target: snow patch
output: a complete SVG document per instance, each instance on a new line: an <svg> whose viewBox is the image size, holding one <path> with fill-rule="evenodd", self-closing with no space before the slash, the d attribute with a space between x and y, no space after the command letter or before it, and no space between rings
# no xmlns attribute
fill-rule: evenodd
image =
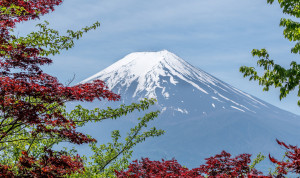
<svg viewBox="0 0 300 178"><path fill-rule="evenodd" d="M232 87L234 90L240 93L245 96L246 96L252 100L256 103L260 103L259 104L264 106L267 107L269 106L267 106L263 103L255 99L251 96L250 95L243 92L233 87Z"/></svg>
<svg viewBox="0 0 300 178"><path fill-rule="evenodd" d="M219 99L219 98L212 96L211 98L218 101L223 103L224 102Z"/></svg>
<svg viewBox="0 0 300 178"><path fill-rule="evenodd" d="M173 83L171 84L175 85L179 82L177 81L170 75L169 74L170 78L170 83Z"/></svg>
<svg viewBox="0 0 300 178"><path fill-rule="evenodd" d="M180 112L184 114L188 114L188 111L185 109L181 110L183 109L178 108L176 109L175 110Z"/></svg>
<svg viewBox="0 0 300 178"><path fill-rule="evenodd" d="M231 106L231 107L240 111L245 112L245 111L241 109L234 106Z"/></svg>
<svg viewBox="0 0 300 178"><path fill-rule="evenodd" d="M162 113L167 110L167 107L163 107L161 111L161 113Z"/></svg>
<svg viewBox="0 0 300 178"><path fill-rule="evenodd" d="M168 92L164 92L163 95L166 99L168 99L170 95L169 94Z"/></svg>
<svg viewBox="0 0 300 178"><path fill-rule="evenodd" d="M255 112L251 110L243 105L240 104L232 100L231 100L228 98L224 96L219 93L217 93L218 95L226 100L231 102L236 105L241 107L249 111L253 112ZM243 111L244 111L244 110L243 109Z"/></svg>

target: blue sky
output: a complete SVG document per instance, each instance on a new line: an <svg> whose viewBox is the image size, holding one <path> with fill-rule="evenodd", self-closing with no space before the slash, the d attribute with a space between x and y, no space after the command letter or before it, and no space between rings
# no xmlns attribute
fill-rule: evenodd
<svg viewBox="0 0 300 178"><path fill-rule="evenodd" d="M282 30L279 26L279 21L284 15L276 3L272 6L261 0L184 0L153 0L149 1L133 0L64 0L63 4L57 7L55 11L45 16L39 21L28 22L18 25L16 32L21 36L36 29L34 25L45 20L50 21L50 27L60 30L62 34L68 29L79 29L96 21L102 23L100 28L87 34L83 38L76 42L75 47L51 58L55 61L51 66L46 67L45 71L57 77L64 84L76 74L74 84L102 70L131 52L144 51L157 51L165 49L171 51L191 64L209 73L233 86L281 108L300 115L300 110L297 104L297 96L294 91L285 99L279 102L279 91L272 89L268 92L264 92L257 82L250 82L238 71L241 65L256 66L256 58L251 57L251 50L255 48L266 48L274 60L285 67L293 60L297 61L300 56L289 53L293 43L283 38Z"/></svg>

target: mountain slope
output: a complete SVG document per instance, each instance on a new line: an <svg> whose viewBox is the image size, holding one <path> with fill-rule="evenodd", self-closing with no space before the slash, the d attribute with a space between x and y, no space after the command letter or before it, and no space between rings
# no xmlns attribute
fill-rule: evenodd
<svg viewBox="0 0 300 178"><path fill-rule="evenodd" d="M219 109L236 110L243 112L248 112L255 113L261 110L268 110L271 112L277 112L269 109L274 107L233 87L223 82L203 71L194 67L172 53L165 50L164 51L154 52L146 52L132 53L100 72L83 81L83 83L98 79L104 80L110 89L125 96L134 101L145 97L150 98L160 98L159 103L170 100L177 102L178 105L188 98L199 101L205 100L205 104L209 107L207 111L203 107L196 107L197 112L203 110L202 114L206 114L210 111L214 111ZM188 111L187 108L173 108L173 109L183 113L188 113L193 111ZM178 92L180 88L185 88L185 92ZM186 103L186 101L183 106L192 102ZM179 98L185 98L182 100Z"/></svg>
<svg viewBox="0 0 300 178"><path fill-rule="evenodd" d="M157 98L158 102L155 109L161 110L160 117L152 124L167 131L165 135L146 142L138 146L135 152L135 158L142 156L155 158L155 159L176 157L183 164L190 167L194 167L204 161L203 159L220 152L224 149L234 154L247 152L255 154L259 152L268 153L279 155L283 153L281 149L276 145L275 140L277 138L292 144L297 143L300 132L300 120L299 116L289 113L239 90L203 71L194 67L174 54L165 50L157 52L142 52L130 54L110 66L102 71L81 82L89 82L96 79L100 79L105 81L110 89L117 93L121 94L122 99L121 103L127 103L136 102L142 98ZM120 103L113 103L116 105Z"/></svg>

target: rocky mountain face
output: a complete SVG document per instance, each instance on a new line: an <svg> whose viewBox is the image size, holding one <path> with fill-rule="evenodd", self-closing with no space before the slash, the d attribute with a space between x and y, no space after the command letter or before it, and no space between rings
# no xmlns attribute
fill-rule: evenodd
<svg viewBox="0 0 300 178"><path fill-rule="evenodd" d="M96 74L86 79L81 83L90 82L96 79L100 79L106 82L109 88L115 92L121 94L122 100L119 102L111 104L111 106L116 106L121 103L129 104L135 102L143 98L155 98L159 101L153 109L162 111L160 115L151 125L164 129L166 134L158 138L150 139L136 147L133 158L148 157L155 159L170 159L174 157L182 164L190 168L195 167L204 162L204 158L210 157L224 150L229 152L234 155L242 153L250 153L254 156L260 152L266 155L270 153L281 158L284 152L275 142L276 138L291 144L295 144L299 143L300 128L300 117L278 108L255 97L243 92L232 86L193 66L169 51L164 50L157 52L142 52L132 53ZM126 121L129 128L134 119L130 119L111 125L104 125L102 130L118 127L122 129L127 127ZM101 129L95 126L90 126L90 131L94 130L92 135L102 135ZM270 167L269 163L265 162L260 166L265 167ZM137 117L139 113L135 113L132 118Z"/></svg>

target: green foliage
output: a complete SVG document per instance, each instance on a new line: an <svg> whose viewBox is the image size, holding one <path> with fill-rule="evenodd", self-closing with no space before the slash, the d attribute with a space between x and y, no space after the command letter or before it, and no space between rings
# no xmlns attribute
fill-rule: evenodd
<svg viewBox="0 0 300 178"><path fill-rule="evenodd" d="M275 177L279 175L278 168L281 166L277 164L275 164L275 166L274 170L271 168L269 168L269 175L273 175L271 176ZM283 156L281 161L290 162L286 159L287 153L288 152L285 152L285 154Z"/></svg>
<svg viewBox="0 0 300 178"><path fill-rule="evenodd" d="M143 131L151 120L158 116L159 111L156 111L145 114L143 118L138 118L139 122L136 126L130 129L123 141L121 141L121 136L118 130L114 130L112 133L112 142L97 146L97 144L93 143L89 145L93 153L88 162L85 157L85 172L72 175L71 177L110 177L114 176L114 170L122 170L127 168L132 154L132 150L135 145L142 142L147 138L152 137L156 137L161 135L165 132L162 130L158 130L154 127L148 130ZM37 134L34 138L30 137L29 131L33 129L32 127L26 126L14 132L8 139L10 141L4 141L0 143L1 152L0 153L0 163L6 165L12 166L13 169L16 168L16 163L21 155L22 150L27 150L33 157L37 157L44 152L44 147L52 148L53 146L65 141L59 137L48 137L43 134ZM112 119L114 120L135 111L142 111L149 109L150 106L155 104L156 99L145 99L140 101L140 103L133 103L129 105L120 105L119 108L113 109L109 107L106 109L102 109L96 108L92 110L86 109L79 105L75 107L76 108L69 112L65 111L65 106L60 106L55 104L48 106L49 110L47 114L51 114L51 111L56 110L60 110L69 119L73 120L79 128L90 122L100 122L107 119ZM68 150L68 154L73 155L77 153L76 149Z"/></svg>
<svg viewBox="0 0 300 178"><path fill-rule="evenodd" d="M300 17L300 5L298 0L278 0L278 4L279 3L281 8L283 9L283 13L294 16L298 18ZM267 3L271 4L275 1L273 0L267 0Z"/></svg>
<svg viewBox="0 0 300 178"><path fill-rule="evenodd" d="M36 47L41 48L44 50L39 55L44 56L59 54L61 50L67 50L73 47L74 47L74 39L78 39L77 40L81 38L83 34L89 32L89 31L97 28L101 25L100 24L99 22L95 22L93 25L84 27L80 30L76 31L71 30L67 30L68 35L64 36L60 35L60 33L56 30L52 29L48 27L49 23L46 21L43 23L37 24L37 26L40 30L36 32L32 32L25 37L18 37L20 38L15 37L15 39L11 42L16 45L19 44L24 44L29 47Z"/></svg>
<svg viewBox="0 0 300 178"><path fill-rule="evenodd" d="M24 7L16 6L15 4L11 4L11 6L10 7L6 7L0 6L1 10L0 9L1 15L10 15L15 14L19 16L24 15L27 13L27 12Z"/></svg>
<svg viewBox="0 0 300 178"><path fill-rule="evenodd" d="M11 166L15 168L15 164L19 159L23 150L27 150L32 156L37 157L43 153L45 147L51 148L55 145L65 140L59 137L54 135L51 137L45 134L40 133L33 136L31 133L36 130L35 126L28 125L24 125L19 127L13 131L8 133L5 138L0 141L0 164ZM61 112L65 112L65 106L60 106L56 103L47 106L48 110L47 114L51 114L55 110L60 110ZM8 126L6 129L5 125L9 126L13 118L8 118L6 119L1 119L2 121L1 125L4 126L0 129L5 130L10 128ZM24 99L33 103L39 103L39 99L27 98ZM51 125L47 127L52 127Z"/></svg>
<svg viewBox="0 0 300 178"><path fill-rule="evenodd" d="M130 105L126 106L127 105L120 105L117 109L113 109L109 107L106 108L108 109L102 109L96 108L92 110L86 109L84 108L80 105L76 106L74 110L73 110L69 113L65 113L67 118L69 118L73 120L77 125L78 127L83 126L87 123L92 121L94 122L98 122L107 119L115 119L124 115L125 116L129 113L130 113L136 110L141 111L143 111L147 109L152 105L154 105L156 100L154 99L145 99L140 101L140 104L134 103Z"/></svg>
<svg viewBox="0 0 300 178"><path fill-rule="evenodd" d="M263 90L268 92L270 85L280 89L280 94L279 96L280 100L288 95L292 90L298 89L298 97L300 97L300 87L299 83L300 79L300 64L294 61L290 62L290 68L287 69L275 63L269 57L269 55L266 49L255 49L252 51L252 55L260 58L257 62L257 66L264 68L264 74L259 75L254 67L250 67L244 66L240 67L240 72L244 73L244 77L250 77L249 80L255 80L259 81L259 85L264 86ZM283 30L284 37L290 41L297 42L293 48L292 46L291 52L296 54L300 53L300 23L290 19L282 18L280 22L280 26L284 27L284 32ZM299 0L277 0L283 10L283 13L299 18L300 16L300 5ZM267 0L268 3L272 4L275 0ZM300 106L300 99L297 104Z"/></svg>
<svg viewBox="0 0 300 178"><path fill-rule="evenodd" d="M254 169L257 164L258 164L266 158L265 156L260 153L259 153L254 160L253 160L251 165L249 166L250 170Z"/></svg>
<svg viewBox="0 0 300 178"><path fill-rule="evenodd" d="M114 171L117 170L119 171L127 168L132 154L133 148L136 144L143 142L147 138L152 137L156 137L164 134L164 130L158 130L154 127L148 130L144 131L142 130L147 127L148 122L152 120L159 115L159 111L156 111L145 114L143 118L138 118L139 122L135 127L131 128L124 140L120 141L121 136L119 130L114 130L111 135L113 141L111 142L97 146L96 142L89 145L94 154L90 158L91 162L86 160L85 173L75 174L69 177L114 177L115 173ZM75 118L75 122L76 122L82 126L89 121L99 122L105 119L114 119L123 115L127 115L127 114L136 110L145 110L155 103L154 99L145 99L141 100L139 104L133 103L127 106L123 105L116 109L109 108L105 110L101 110L97 108L93 110L88 110L83 108L79 106L69 114L69 117Z"/></svg>

